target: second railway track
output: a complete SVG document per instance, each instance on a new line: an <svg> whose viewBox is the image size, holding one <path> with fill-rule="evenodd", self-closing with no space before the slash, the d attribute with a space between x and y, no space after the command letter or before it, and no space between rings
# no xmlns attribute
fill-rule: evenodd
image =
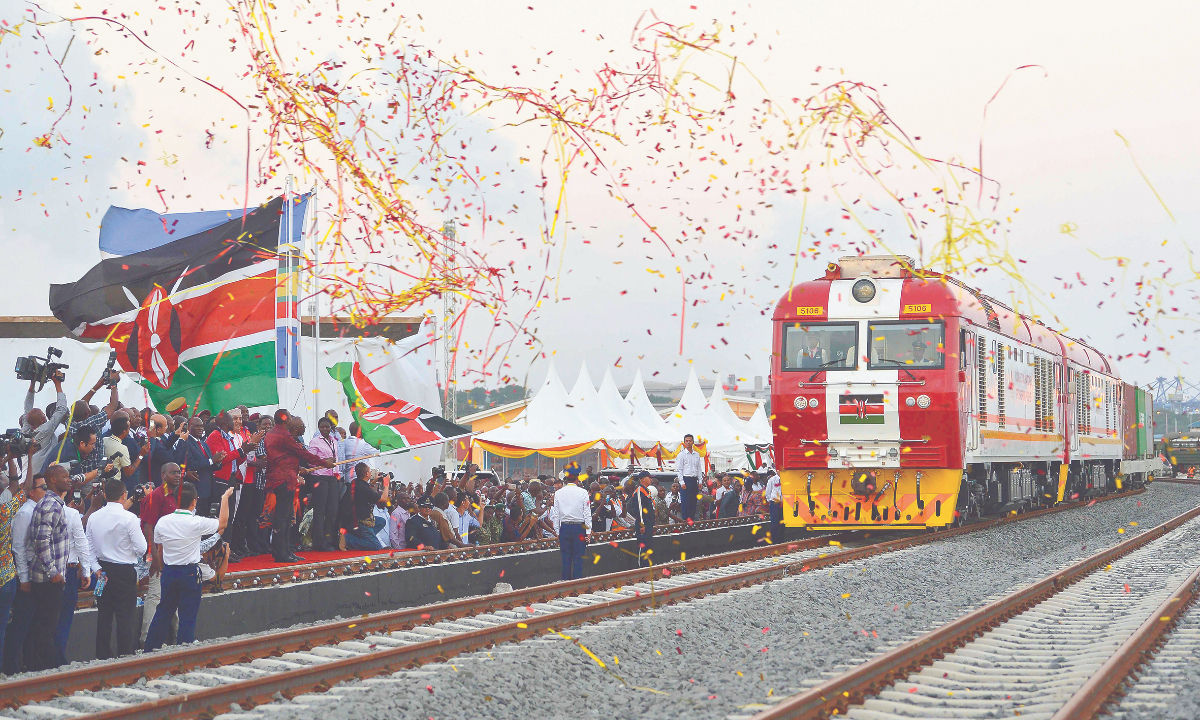
<svg viewBox="0 0 1200 720"><path fill-rule="evenodd" d="M986 521L951 531L918 535L856 547L847 535L812 538L778 547L741 551L611 575L399 611L248 638L194 646L0 683L0 703L24 716L174 717L215 715L232 706L251 707L278 697L328 688L341 679L366 677L451 657L456 654L604 618L783 577L792 572L812 570L1075 507L1081 504ZM830 549L829 540L840 540L845 546Z"/></svg>

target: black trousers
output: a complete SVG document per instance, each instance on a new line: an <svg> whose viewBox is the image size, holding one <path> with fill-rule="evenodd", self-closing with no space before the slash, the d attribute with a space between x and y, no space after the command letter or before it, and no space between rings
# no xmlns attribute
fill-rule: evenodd
<svg viewBox="0 0 1200 720"><path fill-rule="evenodd" d="M97 600L97 622L96 655L99 660L134 654L139 627L135 621L137 593L137 574L134 566L103 561L98 561L107 579L102 595ZM116 628L116 654L112 649L113 630L114 620Z"/></svg>
<svg viewBox="0 0 1200 720"><path fill-rule="evenodd" d="M782 502L776 501L768 503L769 515L769 539L772 544L779 544L784 542L783 510L783 506Z"/></svg>
<svg viewBox="0 0 1200 720"><path fill-rule="evenodd" d="M310 478L312 482L312 489L309 499L309 505L313 510L313 518L311 528L314 550L337 550L339 529L337 520L341 487L341 483L335 476L314 475Z"/></svg>
<svg viewBox="0 0 1200 720"><path fill-rule="evenodd" d="M276 502L272 519L272 533L271 546L272 554L277 561L285 561L291 554L290 538L293 519L293 513L294 491L282 486L272 491Z"/></svg>
<svg viewBox="0 0 1200 720"><path fill-rule="evenodd" d="M55 650L55 635L60 614L65 583L47 582L32 582L31 589L31 598L34 602L34 610L29 633L31 648L30 656L26 658L28 670L35 671L51 669L57 666Z"/></svg>
<svg viewBox="0 0 1200 720"><path fill-rule="evenodd" d="M638 557L637 567L647 567L651 565L653 557L652 550L653 527L641 523L637 523L635 529Z"/></svg>
<svg viewBox="0 0 1200 720"><path fill-rule="evenodd" d="M252 554L256 555L270 552L269 543L266 539L265 534L259 527L259 518L262 512L266 491L258 489L254 484L243 484L241 494L241 500L237 508L237 514L234 521L238 534L239 541L243 541Z"/></svg>
<svg viewBox="0 0 1200 720"><path fill-rule="evenodd" d="M682 517L685 522L690 519L696 520L699 490L699 482L697 477L684 477L684 487L682 491L681 505Z"/></svg>

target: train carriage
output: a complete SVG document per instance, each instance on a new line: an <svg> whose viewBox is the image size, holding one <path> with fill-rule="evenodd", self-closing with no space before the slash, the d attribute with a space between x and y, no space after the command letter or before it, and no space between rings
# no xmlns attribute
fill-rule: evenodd
<svg viewBox="0 0 1200 720"><path fill-rule="evenodd" d="M786 525L833 528L872 526L911 528L953 525L971 516L1028 508L1115 488L1124 481L1143 482L1149 474L1149 456L1134 458L1123 442L1129 420L1126 397L1141 391L1123 382L1098 350L1055 332L948 276L915 270L906 257L848 257L828 267L825 277L793 287L780 301L773 316L772 397L775 456L783 483Z"/></svg>

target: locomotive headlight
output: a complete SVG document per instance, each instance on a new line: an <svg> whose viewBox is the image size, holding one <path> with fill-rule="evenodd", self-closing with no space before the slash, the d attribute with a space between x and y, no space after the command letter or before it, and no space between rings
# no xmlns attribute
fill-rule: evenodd
<svg viewBox="0 0 1200 720"><path fill-rule="evenodd" d="M897 458L899 454L899 450L895 447L892 447L887 450L887 456L890 458Z"/></svg>
<svg viewBox="0 0 1200 720"><path fill-rule="evenodd" d="M794 406L797 410L803 409L807 406L807 402L805 398L801 396L797 396L794 400Z"/></svg>
<svg viewBox="0 0 1200 720"><path fill-rule="evenodd" d="M854 299L861 303L868 303L876 296L876 286L868 279L864 278L855 282L852 288L852 295Z"/></svg>
<svg viewBox="0 0 1200 720"><path fill-rule="evenodd" d="M916 402L919 408L926 409L930 406L931 402L930 397L924 394L922 394L917 397Z"/></svg>
<svg viewBox="0 0 1200 720"><path fill-rule="evenodd" d="M916 399L911 396L906 398L905 402L908 407L914 407L916 404Z"/></svg>
<svg viewBox="0 0 1200 720"><path fill-rule="evenodd" d="M816 409L819 405L818 399L814 397L808 400L808 407L812 409Z"/></svg>
<svg viewBox="0 0 1200 720"><path fill-rule="evenodd" d="M828 449L828 456L832 458L834 458L838 457L838 450L832 447Z"/></svg>

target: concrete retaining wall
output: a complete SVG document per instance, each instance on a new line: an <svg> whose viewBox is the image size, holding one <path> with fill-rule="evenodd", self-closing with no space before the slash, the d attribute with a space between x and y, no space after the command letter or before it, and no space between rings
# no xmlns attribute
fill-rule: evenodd
<svg viewBox="0 0 1200 720"><path fill-rule="evenodd" d="M517 589L555 582L561 578L560 552L556 549L506 556L363 574L270 587L228 591L203 597L197 625L197 639L207 640L341 618L491 593L497 582L507 582ZM684 552L687 558L749 548L763 536L764 527L745 525L694 531L655 538L654 555L656 564L679 560ZM590 545L585 561L585 574L590 576L627 570L636 566L634 540L624 540L615 547L609 544ZM68 660L90 660L95 658L96 610L92 608L75 613L67 651Z"/></svg>

